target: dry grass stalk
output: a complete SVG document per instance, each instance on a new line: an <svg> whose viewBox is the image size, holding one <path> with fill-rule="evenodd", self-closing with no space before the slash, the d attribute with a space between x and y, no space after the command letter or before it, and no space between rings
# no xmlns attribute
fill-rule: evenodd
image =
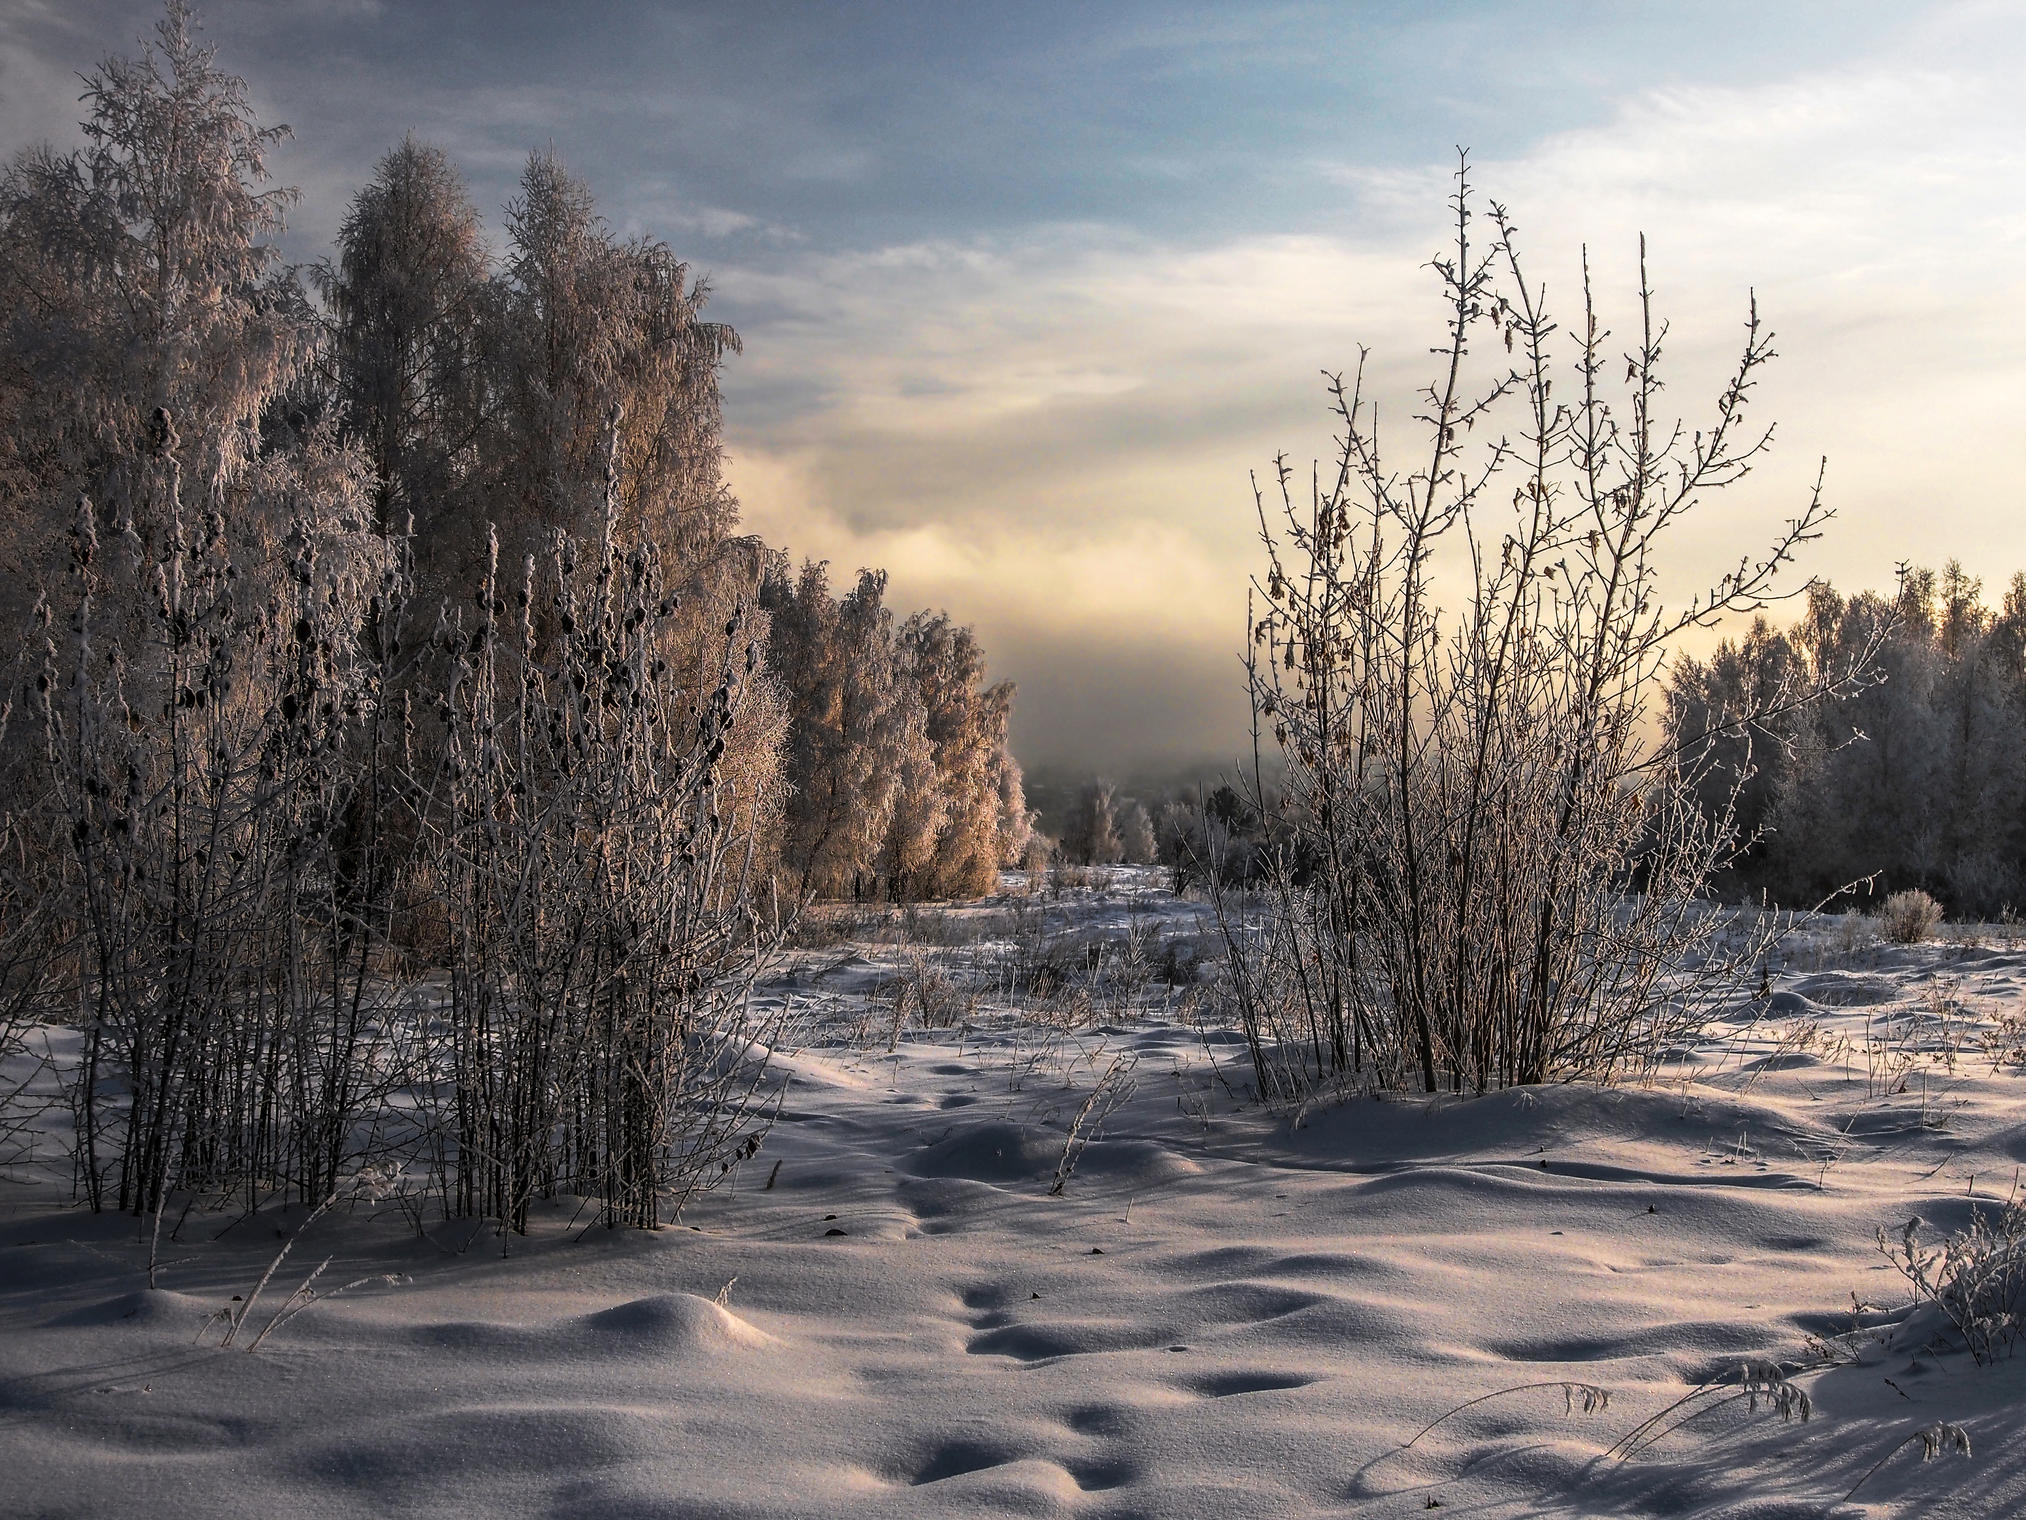
<svg viewBox="0 0 2026 1520"><path fill-rule="evenodd" d="M1916 1442L1920 1443L1923 1463L1930 1462L1953 1451L1966 1458L1972 1454L1968 1433L1961 1425L1944 1421L1937 1421L1919 1429L1890 1447L1885 1454L1852 1485L1840 1502L1847 1503L1864 1484L1900 1452Z"/></svg>
<svg viewBox="0 0 2026 1520"><path fill-rule="evenodd" d="M1518 1385L1478 1396L1452 1408L1423 1427L1398 1449L1403 1451L1411 1448L1422 1438L1458 1414L1487 1402L1523 1392L1550 1390L1562 1392L1565 1403L1565 1413L1574 1413L1578 1402L1585 1414L1608 1410L1610 1402L1609 1389L1581 1382L1561 1380Z"/></svg>
<svg viewBox="0 0 2026 1520"><path fill-rule="evenodd" d="M1741 1363L1729 1381L1708 1380L1633 1429L1606 1451L1622 1462L1649 1448L1682 1427L1718 1409L1745 1401L1749 1412L1756 1413L1763 1402L1785 1421L1807 1421L1813 1417L1813 1404L1806 1390L1791 1380L1786 1372L1775 1363L1755 1360ZM1672 1418L1686 1411L1678 1421Z"/></svg>
<svg viewBox="0 0 2026 1520"><path fill-rule="evenodd" d="M1050 1190L1050 1196L1061 1196L1089 1141L1100 1133L1105 1119L1131 1098L1136 1086L1130 1076L1139 1061L1137 1055L1129 1051L1115 1055L1104 1072L1100 1074L1069 1124Z"/></svg>

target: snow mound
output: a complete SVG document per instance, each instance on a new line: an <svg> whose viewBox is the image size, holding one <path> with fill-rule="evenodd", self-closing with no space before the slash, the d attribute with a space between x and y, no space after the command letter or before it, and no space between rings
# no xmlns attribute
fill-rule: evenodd
<svg viewBox="0 0 2026 1520"><path fill-rule="evenodd" d="M961 1128L901 1163L915 1177L1002 1185L1053 1178L1067 1140L1062 1132L1005 1121L993 1121ZM1093 1139L1075 1157L1073 1175L1123 1184L1148 1185L1200 1174L1200 1165L1155 1141L1143 1139Z"/></svg>
<svg viewBox="0 0 2026 1520"><path fill-rule="evenodd" d="M667 1431L639 1412L578 1402L509 1403L475 1402L464 1407L405 1411L361 1422L337 1437L314 1436L296 1454L302 1476L319 1481L330 1496L365 1502L384 1512L409 1512L418 1494L429 1493L429 1513L471 1515L488 1506L506 1506L559 1473L612 1468L652 1456L668 1439Z"/></svg>
<svg viewBox="0 0 2026 1520"><path fill-rule="evenodd" d="M1085 1149L1076 1164L1075 1173L1078 1177L1091 1176L1122 1183L1152 1184L1200 1174L1203 1168L1199 1164L1154 1141L1140 1139L1094 1140Z"/></svg>
<svg viewBox="0 0 2026 1520"><path fill-rule="evenodd" d="M1623 1146L1654 1142L1698 1140L1713 1133L1794 1139L1828 1133L1779 1105L1707 1087L1669 1090L1595 1087L1573 1084L1505 1089L1482 1096L1432 1101L1357 1098L1309 1116L1287 1135L1287 1145L1311 1164L1361 1169L1444 1160L1525 1158L1545 1151L1559 1153L1582 1144Z"/></svg>
<svg viewBox="0 0 2026 1520"><path fill-rule="evenodd" d="M1865 1007L1889 1003L1906 996L1908 989L1904 978L1847 971L1829 971L1797 979L1790 990L1814 1004L1830 1007Z"/></svg>
<svg viewBox="0 0 2026 1520"><path fill-rule="evenodd" d="M718 1303L694 1295L680 1292L641 1297L585 1316L579 1323L592 1333L625 1340L643 1350L662 1354L755 1349L780 1345L778 1340Z"/></svg>
<svg viewBox="0 0 2026 1520"><path fill-rule="evenodd" d="M904 1163L906 1170L919 1177L958 1179L990 1183L1011 1183L1052 1175L1063 1151L1063 1138L1040 1128L1006 1121L996 1121L960 1128L943 1140L930 1145Z"/></svg>
<svg viewBox="0 0 2026 1520"><path fill-rule="evenodd" d="M57 1325L82 1328L123 1324L135 1328L161 1328L188 1334L215 1318L220 1305L192 1295L168 1290L142 1288L73 1310L54 1320Z"/></svg>

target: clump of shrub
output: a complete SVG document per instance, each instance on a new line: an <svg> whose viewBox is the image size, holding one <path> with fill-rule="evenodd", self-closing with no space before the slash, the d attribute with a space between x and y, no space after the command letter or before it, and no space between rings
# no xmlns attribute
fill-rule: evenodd
<svg viewBox="0 0 2026 1520"><path fill-rule="evenodd" d="M1884 900L1879 913L1879 929L1884 938L1894 944L1913 944L1928 938L1943 918L1943 910L1940 904L1923 889L1910 889L1893 893Z"/></svg>
<svg viewBox="0 0 2026 1520"><path fill-rule="evenodd" d="M1874 927L1860 910L1852 906L1836 919L1831 942L1837 952L1844 956L1850 956L1870 946L1874 938Z"/></svg>
<svg viewBox="0 0 2026 1520"><path fill-rule="evenodd" d="M1259 756L1241 801L1263 824L1250 901L1213 887L1236 1004L1261 1095L1289 1098L1368 1085L1455 1091L1636 1074L1759 975L1783 926L1706 910L1712 891L1753 835L1739 803L1751 769L1728 768L1709 743L1657 743L1649 737L1671 651L1684 634L1768 605L1781 573L1830 515L1818 489L1807 494L1765 546L1681 604L1667 605L1656 572L1685 513L1746 476L1772 439L1769 427L1745 419L1772 341L1754 308L1739 357L1705 425L1659 419L1664 321L1655 312L1641 247L1638 338L1624 362L1625 401L1608 394L1618 363L1586 276L1574 324L1574 375L1555 373L1567 337L1522 267L1510 218L1493 202L1488 240L1460 159L1450 254L1433 262L1448 313L1438 369L1414 410L1413 462L1393 452L1409 430L1380 431L1370 373L1330 378L1337 456L1312 472L1281 456L1253 499L1267 570L1251 587L1246 664ZM1868 644L1821 671L1713 714L1702 737L1751 734L1800 705L1857 688L1876 654Z"/></svg>
<svg viewBox="0 0 2026 1520"><path fill-rule="evenodd" d="M85 76L84 147L29 149L0 162L0 621L0 930L0 1163L14 1164L65 1108L79 1199L158 1219L169 1197L324 1206L367 1172L411 1177L455 1214L526 1231L531 1202L574 1191L609 1223L655 1227L757 1149L765 1052L745 998L756 968L812 893L892 902L988 892L1029 835L1023 781L1005 741L1012 686L987 686L977 639L939 613L892 620L878 571L840 602L823 577L742 536L722 477L720 368L738 335L701 317L708 289L659 241L611 237L585 188L547 151L530 156L496 261L451 161L413 140L384 157L343 218L334 257L306 285L277 245L294 191L269 185L266 156L287 130L258 124L244 81L219 69L184 0L168 0L154 42ZM43 1026L61 1021L81 1038L60 1062Z"/></svg>
<svg viewBox="0 0 2026 1520"><path fill-rule="evenodd" d="M1988 1365L2007 1355L2026 1332L2026 1209L2015 1197L1994 1216L1977 1211L1968 1230L1952 1235L1938 1247L1928 1247L1918 1236L1923 1221L1916 1215L1894 1237L1881 1228L1877 1233L1878 1249L1909 1283L1920 1301L1934 1302L1951 1323L1978 1365Z"/></svg>

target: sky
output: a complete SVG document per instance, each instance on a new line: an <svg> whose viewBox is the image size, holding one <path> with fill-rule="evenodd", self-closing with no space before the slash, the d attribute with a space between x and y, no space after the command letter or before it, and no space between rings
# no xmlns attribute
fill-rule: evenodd
<svg viewBox="0 0 2026 1520"><path fill-rule="evenodd" d="M1802 566L1846 589L1889 586L1896 562L1961 560L1995 595L2026 559L2026 133L2026 4L1647 0L1203 5L1114 3L652 4L365 0L215 0L198 11L223 65L245 77L261 117L295 129L271 167L305 193L287 235L292 259L318 258L376 159L410 130L452 154L496 228L528 150L550 145L590 183L615 230L661 237L710 279L713 314L745 340L724 374L728 471L749 528L848 582L859 565L885 566L897 606L940 606L977 629L997 676L1018 681L1014 747L1027 764L1138 775L1225 761L1242 745L1244 597L1258 555L1250 476L1333 450L1321 374L1367 362L1372 390L1403 417L1441 331L1428 259L1441 250L1456 147L1469 147L1480 191L1508 206L1549 304L1568 314L1586 246L1607 321L1628 332L1639 234L1670 333L1671 399L1691 421L1705 416L1753 295L1778 341L1756 410L1780 421L1776 450L1750 479L1680 527L1666 576L1681 597L1798 512L1823 457L1836 521ZM143 0L0 0L0 149L76 139L78 73L151 31L158 7Z"/></svg>

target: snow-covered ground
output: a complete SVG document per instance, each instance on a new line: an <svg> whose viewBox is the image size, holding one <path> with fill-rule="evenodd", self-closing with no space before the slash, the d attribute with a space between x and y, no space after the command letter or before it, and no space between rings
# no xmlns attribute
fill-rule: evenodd
<svg viewBox="0 0 2026 1520"><path fill-rule="evenodd" d="M1930 1241L1997 1213L2026 1158L2026 947L1953 941L1889 950L1843 929L1801 939L1772 999L1647 1087L1528 1089L1468 1100L1363 1100L1291 1114L1247 1103L1244 1052L1191 981L1201 913L1138 874L1096 891L840 925L841 940L801 948L764 992L786 1014L781 1115L755 1162L661 1233L584 1231L570 1204L547 1210L504 1260L496 1236L385 1204L310 1223L230 1350L215 1316L251 1291L302 1213L184 1218L151 1292L134 1222L65 1208L58 1184L10 1187L0 1234L0 1516L941 1516L1214 1517L1345 1515L1992 1516L2026 1513L2026 1382L2017 1363L1974 1366L1933 1306L1917 1309L1875 1240L1918 1215ZM286 1321L251 1355L243 1347L307 1272L333 1253L319 1286L371 1279ZM1774 1362L1813 1407L1805 1423L1737 1383L1744 1363ZM1916 1431L1938 1420L1962 1424L1974 1450L1923 1463ZM1049 1005L1016 994L1045 965ZM1054 1195L1071 1132L1087 1142Z"/></svg>

